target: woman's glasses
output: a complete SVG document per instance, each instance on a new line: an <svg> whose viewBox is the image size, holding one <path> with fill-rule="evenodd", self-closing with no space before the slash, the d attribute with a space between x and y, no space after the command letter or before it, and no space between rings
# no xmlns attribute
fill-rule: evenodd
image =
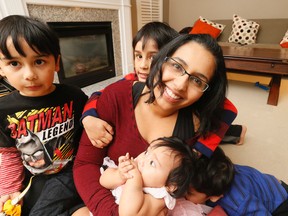
<svg viewBox="0 0 288 216"><path fill-rule="evenodd" d="M187 72L181 64L171 57L165 57L164 62L163 64L165 68L172 72L177 76L182 76L186 74L188 75L189 84L197 89L202 92L205 92L209 87L208 83L207 83L198 77L192 75Z"/></svg>

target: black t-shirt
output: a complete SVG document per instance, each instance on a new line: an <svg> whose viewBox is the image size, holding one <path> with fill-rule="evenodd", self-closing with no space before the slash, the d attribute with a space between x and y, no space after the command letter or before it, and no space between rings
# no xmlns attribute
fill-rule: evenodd
<svg viewBox="0 0 288 216"><path fill-rule="evenodd" d="M56 88L53 92L47 95L38 97L28 97L20 95L18 91L14 91L8 95L0 98L0 148L5 147L15 147L19 150L25 166L31 173L36 174L41 173L52 174L61 170L67 163L73 159L77 149L82 129L79 122L83 109L88 97L79 88L67 85L55 84Z"/></svg>

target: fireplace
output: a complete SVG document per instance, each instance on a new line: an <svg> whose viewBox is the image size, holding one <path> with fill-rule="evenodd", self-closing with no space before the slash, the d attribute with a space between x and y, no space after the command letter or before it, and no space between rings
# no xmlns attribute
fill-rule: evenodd
<svg viewBox="0 0 288 216"><path fill-rule="evenodd" d="M65 83L83 87L105 80L109 78L115 77L115 68L113 50L113 46L111 22L48 22L49 25L55 30L59 37L61 50L61 67L58 75L60 83Z"/></svg>

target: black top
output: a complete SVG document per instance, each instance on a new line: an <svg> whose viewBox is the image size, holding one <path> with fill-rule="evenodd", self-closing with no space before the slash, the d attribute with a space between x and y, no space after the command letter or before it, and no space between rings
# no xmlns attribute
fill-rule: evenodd
<svg viewBox="0 0 288 216"><path fill-rule="evenodd" d="M77 149L82 129L79 120L81 116L83 108L88 98L79 88L67 85L55 84L56 88L53 92L47 95L38 97L29 97L21 95L18 91L14 91L6 96L0 98L0 148L11 147L16 147L20 152L24 164L29 171L34 174L40 173L44 173L48 174L59 171L66 164L73 159ZM40 159L45 161L44 165L40 167L33 167L30 162L40 160Z"/></svg>
<svg viewBox="0 0 288 216"><path fill-rule="evenodd" d="M190 138L195 136L193 120L192 115L192 109L190 106L185 108L180 109L178 115L177 119L176 124L173 131L173 136L175 136L183 140L186 140ZM143 90L145 86L145 83L141 82L136 82L133 86L133 97L134 109L138 102Z"/></svg>

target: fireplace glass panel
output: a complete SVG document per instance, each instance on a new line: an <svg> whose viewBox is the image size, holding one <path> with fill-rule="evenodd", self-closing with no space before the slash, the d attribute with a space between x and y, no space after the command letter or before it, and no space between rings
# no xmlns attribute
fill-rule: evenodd
<svg viewBox="0 0 288 216"><path fill-rule="evenodd" d="M78 76L84 73L88 73L102 69L109 65L108 58L107 49L105 41L105 35L104 34L100 35L86 36L67 38L62 38L60 42L62 57L63 66L64 72L66 77ZM86 51L89 50L89 52Z"/></svg>
<svg viewBox="0 0 288 216"><path fill-rule="evenodd" d="M58 74L60 83L64 83L76 85L80 87L83 87L115 76L115 69L113 53L113 48L111 24L110 22L59 22L55 23L47 23L52 26L59 36L61 52L61 68Z"/></svg>

